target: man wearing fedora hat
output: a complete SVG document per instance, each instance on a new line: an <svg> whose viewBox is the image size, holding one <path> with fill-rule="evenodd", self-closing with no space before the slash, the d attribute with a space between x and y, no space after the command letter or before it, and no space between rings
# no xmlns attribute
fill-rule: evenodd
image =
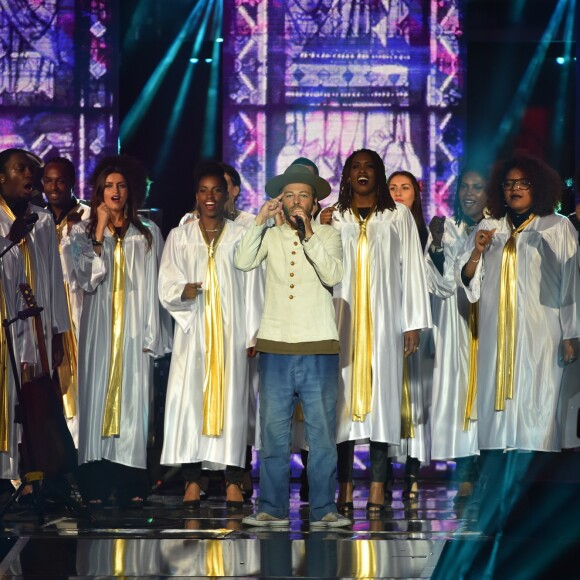
<svg viewBox="0 0 580 580"><path fill-rule="evenodd" d="M310 221L314 204L330 194L330 184L302 165L290 165L284 173L273 178L266 185L266 192L271 199L262 206L254 222L242 239L235 255L235 266L247 272L266 261L265 303L255 350L259 351L261 454L259 507L256 514L244 518L243 523L256 526L284 526L289 524L289 505L288 488L290 472L289 462L292 412L298 401L302 404L306 437L310 450L308 475L310 492L310 518L312 527L336 527L350 524L350 520L337 513L334 500L336 485L336 456L335 439L339 344L331 290L343 277L341 237L334 228ZM283 213L286 222L279 226L267 228L266 221Z"/></svg>

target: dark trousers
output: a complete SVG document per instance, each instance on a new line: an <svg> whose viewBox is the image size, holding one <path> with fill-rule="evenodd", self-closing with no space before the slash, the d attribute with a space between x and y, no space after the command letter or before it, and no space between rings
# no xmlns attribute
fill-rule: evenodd
<svg viewBox="0 0 580 580"><path fill-rule="evenodd" d="M182 473L183 477L186 482L195 482L199 485L202 475L202 462L197 462L195 463L182 464ZM231 466L226 466L225 475L226 483L237 483L241 484L243 479L244 469L243 467Z"/></svg>
<svg viewBox="0 0 580 580"><path fill-rule="evenodd" d="M388 449L389 445L385 443L371 441L369 446L370 456L371 482L386 483L389 479L391 471L390 466L391 462L388 456ZM338 479L339 483L350 483L353 479L353 470L355 441L346 441L337 445L338 463Z"/></svg>

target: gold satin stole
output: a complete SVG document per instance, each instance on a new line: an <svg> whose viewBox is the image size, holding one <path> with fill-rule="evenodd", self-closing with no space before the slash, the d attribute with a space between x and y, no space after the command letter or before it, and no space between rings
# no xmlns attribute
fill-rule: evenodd
<svg viewBox="0 0 580 580"><path fill-rule="evenodd" d="M63 348L63 359L61 363L57 368L59 383L63 397L63 404L65 416L68 419L76 416L77 412L78 390L77 363L78 349L72 310L69 284L65 280L64 285L67 303L70 326L69 330L62 334ZM63 253L60 243L63 236L63 231L67 226L66 218L56 225L57 238L59 253ZM75 211L81 204L76 204L78 205L70 211Z"/></svg>
<svg viewBox="0 0 580 580"><path fill-rule="evenodd" d="M478 353L478 330L479 308L479 302L474 303L470 303L469 312L469 333L470 339L468 380L466 402L464 414L463 428L464 432L470 430L471 422L476 419L476 408L475 403L477 392L477 387L478 363L477 359Z"/></svg>
<svg viewBox="0 0 580 580"><path fill-rule="evenodd" d="M225 374L224 367L225 363L223 339L223 323L220 290L215 259L215 252L224 232L225 225L215 238L210 243L200 223L200 228L208 250L208 260L206 277L204 289L204 321L206 353L205 358L205 375L203 389L204 394L202 434L208 436L220 436L223 430L224 418L224 392Z"/></svg>
<svg viewBox="0 0 580 580"><path fill-rule="evenodd" d="M367 234L368 223L377 208L373 207L365 219L361 219L358 209L354 205L350 208L358 222L360 230L357 246L356 277L356 283L354 297L354 309L353 324L351 334L353 344L352 361L351 395L352 421L363 422L367 414L371 411L372 389L372 317L370 297L370 265L369 244Z"/></svg>
<svg viewBox="0 0 580 580"><path fill-rule="evenodd" d="M401 406L401 438L406 439L415 437L415 432L412 411L411 393L408 366L408 357L404 357L403 362L403 382Z"/></svg>
<svg viewBox="0 0 580 580"><path fill-rule="evenodd" d="M502 257L498 306L496 375L495 411L504 411L506 399L513 399L514 391L514 373L516 338L517 296L517 246L516 242L517 236L536 218L533 213L518 228L514 228L508 216L508 221L512 227L512 232L503 249Z"/></svg>
<svg viewBox="0 0 580 580"><path fill-rule="evenodd" d="M110 357L107 386L107 390L102 428L102 437L120 436L122 387L123 361L124 331L125 281L125 259L123 247L123 237L117 235L114 228L110 227L116 241L113 257L113 265L112 300ZM104 253L104 245L100 251Z"/></svg>
<svg viewBox="0 0 580 580"><path fill-rule="evenodd" d="M8 370L9 358L8 347L6 337L6 333L7 329L2 328L0 339L0 380L2 381L0 385L0 452L8 452L10 444L9 438L10 430L9 397L9 368ZM0 276L0 314L2 322L8 318L6 301L2 278Z"/></svg>

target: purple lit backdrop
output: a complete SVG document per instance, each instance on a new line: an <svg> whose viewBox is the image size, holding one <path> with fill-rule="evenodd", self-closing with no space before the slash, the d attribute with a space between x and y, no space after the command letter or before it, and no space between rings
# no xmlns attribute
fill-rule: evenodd
<svg viewBox="0 0 580 580"><path fill-rule="evenodd" d="M463 103L463 59L460 48L461 26L460 0L394 0L390 2L323 0L315 2L300 0L225 0L223 157L240 171L243 181L241 207L255 211L264 201L264 185L268 178L283 171L296 157L305 156L316 162L322 175L332 183L333 194L327 203L335 202L344 159L354 150L363 147L375 149L383 157L388 173L402 168L412 172L422 181L424 210L427 218L435 213L451 215L456 175L461 156L464 120Z"/></svg>
<svg viewBox="0 0 580 580"><path fill-rule="evenodd" d="M106 0L0 0L0 40L2 48L0 55L0 151L13 146L29 149L45 159L58 155L70 158L78 169L77 194L86 198L85 183L99 157L117 151L118 125L116 108L118 85L115 57L118 53L118 38L114 8L116 3Z"/></svg>

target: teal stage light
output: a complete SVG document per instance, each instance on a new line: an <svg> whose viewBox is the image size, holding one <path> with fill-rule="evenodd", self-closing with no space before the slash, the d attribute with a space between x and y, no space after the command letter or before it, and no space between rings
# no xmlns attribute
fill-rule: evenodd
<svg viewBox="0 0 580 580"><path fill-rule="evenodd" d="M175 140L176 133L184 112L193 80L195 67L189 66L184 75L172 109L172 111L157 158L154 168L154 172L158 174L162 172L166 165ZM203 9L203 13L196 23L196 32L189 61L192 64L199 63L200 59L197 55L201 55L207 29L211 18L212 10L215 0L209 0L206 2L196 4ZM212 38L215 32L216 31L212 31Z"/></svg>
<svg viewBox="0 0 580 580"><path fill-rule="evenodd" d="M521 121L543 65L546 59L546 55L549 47L564 18L565 11L568 5L575 5L575 0L560 0L557 5L531 60L522 78L515 94L501 122L492 145L491 150L493 157L497 153L512 134L517 124Z"/></svg>
<svg viewBox="0 0 580 580"><path fill-rule="evenodd" d="M162 83L184 42L187 38L194 30L198 29L200 16L206 4L198 1L195 5L187 19L165 55L154 71L137 99L127 114L120 127L119 133L121 143L124 143L132 137L143 119L155 97Z"/></svg>
<svg viewBox="0 0 580 580"><path fill-rule="evenodd" d="M566 61L566 59L565 58L560 56L556 58L556 62L560 65L563 65Z"/></svg>

